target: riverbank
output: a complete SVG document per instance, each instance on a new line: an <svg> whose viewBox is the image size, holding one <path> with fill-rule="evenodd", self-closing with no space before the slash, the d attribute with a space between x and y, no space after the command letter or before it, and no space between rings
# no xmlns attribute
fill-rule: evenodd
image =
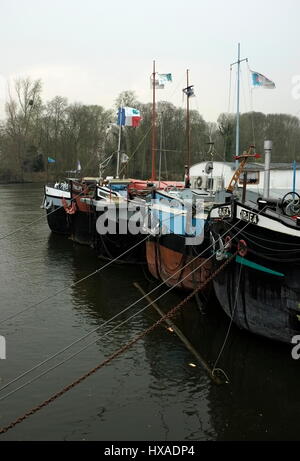
<svg viewBox="0 0 300 461"><path fill-rule="evenodd" d="M0 184L2 185L19 184L39 184L37 183L45 184L43 183L54 181L54 175L48 175L48 179L47 177L47 173L45 172L41 172L37 173L31 172L33 173L24 173L23 176L23 181L19 178L15 177L16 178L0 178Z"/></svg>

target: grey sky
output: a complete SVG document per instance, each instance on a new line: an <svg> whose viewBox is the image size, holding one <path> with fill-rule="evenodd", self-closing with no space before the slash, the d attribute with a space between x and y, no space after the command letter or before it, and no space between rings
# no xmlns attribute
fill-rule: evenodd
<svg viewBox="0 0 300 461"><path fill-rule="evenodd" d="M115 99L122 90L133 89L141 101L146 102L151 100L149 80L153 59L157 60L157 70L162 73L171 72L175 81L165 90L159 92L159 99L169 100L178 106L182 105L182 89L185 83L185 71L189 67L191 81L195 86L196 97L192 102L192 107L199 110L206 120L215 121L220 112L228 111L229 64L236 60L237 42L241 42L243 57L248 57L251 68L265 75L276 83L277 90L255 90L253 109L267 113L279 111L296 115L300 109L300 101L292 97L292 77L300 74L299 28L300 12L300 0L251 0L247 1L227 0L142 0L114 1L92 0L0 0L1 11L0 28L2 87L4 81L16 77L28 75L43 80L43 99L48 100L58 94L67 97L70 102L77 101L90 104L100 104L107 108L112 107ZM246 66L243 66L242 111L251 110ZM2 114L4 102L2 90L0 104ZM233 90L235 85L235 70L233 76Z"/></svg>

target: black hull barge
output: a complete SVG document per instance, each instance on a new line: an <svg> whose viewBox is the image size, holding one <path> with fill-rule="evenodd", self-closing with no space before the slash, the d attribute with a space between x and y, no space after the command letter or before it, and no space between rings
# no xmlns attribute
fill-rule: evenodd
<svg viewBox="0 0 300 461"><path fill-rule="evenodd" d="M232 204L214 208L211 213L211 235L215 250L214 264L217 269L226 259L236 252L236 256L232 263L213 280L216 295L223 309L237 326L250 332L275 340L287 343L291 343L293 337L300 334L300 218L296 216L288 217L273 203L263 199L256 202L247 201L242 203L234 198Z"/></svg>

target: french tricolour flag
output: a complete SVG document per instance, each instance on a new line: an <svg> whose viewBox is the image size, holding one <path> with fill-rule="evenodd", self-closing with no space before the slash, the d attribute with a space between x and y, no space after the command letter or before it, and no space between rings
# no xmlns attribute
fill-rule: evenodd
<svg viewBox="0 0 300 461"><path fill-rule="evenodd" d="M124 108L119 108L118 113L118 119L117 124L120 126L125 126L138 127L140 123L141 119L140 111L134 108L128 107L122 107Z"/></svg>

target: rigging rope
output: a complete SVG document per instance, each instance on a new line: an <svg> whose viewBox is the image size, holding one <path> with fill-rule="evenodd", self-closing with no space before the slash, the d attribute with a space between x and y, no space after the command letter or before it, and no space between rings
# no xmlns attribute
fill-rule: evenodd
<svg viewBox="0 0 300 461"><path fill-rule="evenodd" d="M47 214L43 213L43 215L27 224L26 224L19 228L5 235L0 235L0 241L5 239L31 226L31 225L43 220L49 216L55 213L59 210L65 207L63 206L65 205L61 205L54 210ZM73 198L67 199L73 204L75 200L82 195L87 193L87 191L85 190L78 194ZM88 190L90 186L87 186Z"/></svg>
<svg viewBox="0 0 300 461"><path fill-rule="evenodd" d="M228 104L228 108L227 112L230 113L231 111L231 99L232 83L232 66L230 66L230 70L229 87L229 91Z"/></svg>
<svg viewBox="0 0 300 461"><path fill-rule="evenodd" d="M34 367L15 378L5 385L0 388L0 392L12 384L30 373L69 349L76 344L85 339L89 336L95 332L99 330L136 305L146 297L152 295L156 291L163 286L176 275L184 270L188 266L194 262L209 249L213 247L211 244L208 248L194 258L184 266L179 269L173 274L145 295L134 302L114 316L90 332L81 337L53 355L36 365ZM239 224L237 223L232 226L223 234L222 238L234 228ZM95 272L86 277L76 282L78 284L95 274ZM102 267L104 268L110 265L113 262L111 262ZM60 293L59 291L53 295L53 297ZM31 309L36 306L30 306ZM182 279L178 282L181 283ZM151 237L149 235L147 238Z"/></svg>
<svg viewBox="0 0 300 461"><path fill-rule="evenodd" d="M228 118L231 111L231 101L232 83L232 66L230 66L229 88L228 103L228 111L227 109ZM229 137L228 126L226 129L226 133L224 143L224 158L222 159L225 163L226 161L226 155L228 143L228 135ZM223 169L224 171L224 166ZM223 177L223 172L222 175Z"/></svg>
<svg viewBox="0 0 300 461"><path fill-rule="evenodd" d="M240 266L239 276L236 291L234 307L233 308L229 325L225 338L217 358L215 362L213 367L212 374L214 375L216 371L220 371L224 373L222 369L217 369L216 367L222 355L226 345L233 323L235 313L237 305L238 296L240 283L242 268L242 263ZM227 380L229 381L228 377Z"/></svg>
<svg viewBox="0 0 300 461"><path fill-rule="evenodd" d="M113 260L102 266L90 274L84 277L78 281L69 286L68 289L73 288L79 284L95 275L103 270L112 264L131 251L145 241L151 236L147 235L144 239L140 241L136 244L131 247ZM66 289L65 287L52 295L51 295L28 307L0 321L0 325L30 310L55 297L59 294L63 293Z"/></svg>
<svg viewBox="0 0 300 461"><path fill-rule="evenodd" d="M248 82L249 94L250 102L251 118L252 130L253 140L253 144L256 145L255 127L254 124L254 118L253 99L253 89L250 84L250 78L251 72L248 61L247 60L248 78Z"/></svg>
<svg viewBox="0 0 300 461"><path fill-rule="evenodd" d="M133 158L138 150L140 146L141 146L145 139L149 134L151 130L151 127L150 127L141 140L134 151L129 157L129 158L126 163L123 167L122 166L119 173L120 177L121 175L125 170L126 167L127 169L127 166Z"/></svg>
<svg viewBox="0 0 300 461"><path fill-rule="evenodd" d="M145 295L117 314L106 322L69 345L49 358L45 360L31 369L25 372L8 383L0 389L1 391L28 374L67 350L71 347L106 325L116 318L130 309L143 299L150 295L172 278L179 272L182 272L184 268L188 266L201 256L205 252L214 245L212 243L210 246L183 267L173 274L162 283ZM11 395L17 391L23 388L37 379L43 376L72 358L76 356L88 347L98 341L99 337L97 339L63 361L47 370L18 388L2 397L0 401ZM214 257L214 253L185 277L181 279L173 286L152 302L156 302L174 289L192 274L193 274L208 261ZM131 317L125 321L125 323L138 315L150 306L152 303L149 304L136 313ZM236 224L230 227L220 238L222 238L238 225L241 220L238 220ZM248 223L232 238L236 238L250 223ZM105 336L113 331L120 326L124 324L124 322L115 327L103 336ZM263 208L259 214L264 210Z"/></svg>
<svg viewBox="0 0 300 461"><path fill-rule="evenodd" d="M3 434L36 413L43 408L47 406L72 389L115 359L128 350L139 341L154 330L168 319L172 319L178 311L203 288L220 272L228 265L235 256L235 254L216 270L204 284L193 291L183 300L173 308L164 316L151 326L138 335L128 343L120 348L109 357L92 369L67 386L62 389L40 404L33 408L17 419L6 426L0 429L0 434Z"/></svg>

